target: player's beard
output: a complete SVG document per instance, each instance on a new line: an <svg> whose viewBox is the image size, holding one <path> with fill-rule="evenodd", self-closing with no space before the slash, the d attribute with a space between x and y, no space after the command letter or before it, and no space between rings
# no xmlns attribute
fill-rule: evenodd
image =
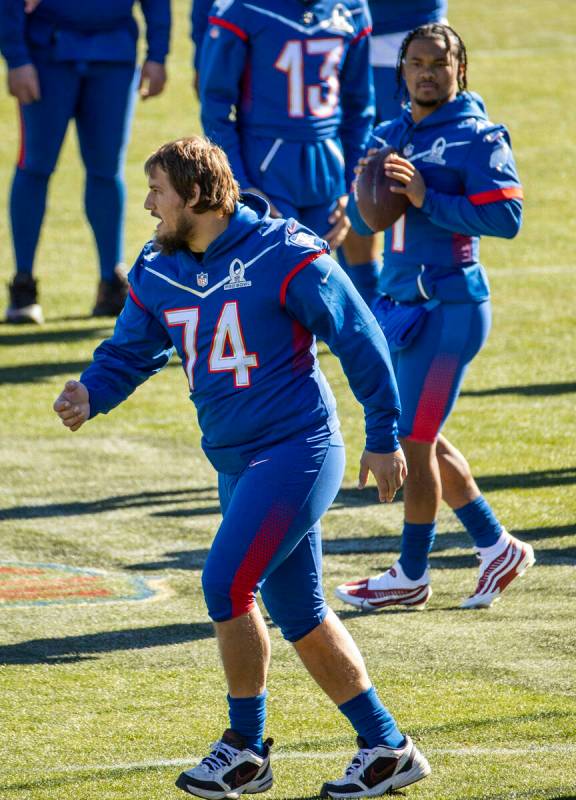
<svg viewBox="0 0 576 800"><path fill-rule="evenodd" d="M172 255L179 250L190 248L190 243L194 237L196 226L193 219L186 218L182 215L179 219L175 228L171 231L156 234L155 240L165 255Z"/></svg>
<svg viewBox="0 0 576 800"><path fill-rule="evenodd" d="M439 95L435 98L425 99L420 99L415 95L411 97L411 101L412 105L417 105L423 108L429 109L439 107L447 102L452 98L452 92L448 92L443 95Z"/></svg>

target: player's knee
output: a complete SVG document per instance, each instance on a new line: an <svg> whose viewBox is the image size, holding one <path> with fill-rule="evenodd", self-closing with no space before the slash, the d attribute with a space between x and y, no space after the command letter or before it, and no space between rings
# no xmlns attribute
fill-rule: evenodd
<svg viewBox="0 0 576 800"><path fill-rule="evenodd" d="M255 596L253 590L235 586L224 576L207 564L202 575L202 586L206 604L210 618L216 622L222 622L242 615L250 611L255 601Z"/></svg>
<svg viewBox="0 0 576 800"><path fill-rule="evenodd" d="M322 623L328 612L328 607L321 592L315 592L312 596L304 597L297 594L290 598L283 596L277 597L266 589L265 582L262 591L262 599L272 620L278 627L286 640L293 643L301 639Z"/></svg>
<svg viewBox="0 0 576 800"><path fill-rule="evenodd" d="M48 163L43 163L32 161L28 161L18 165L15 171L15 181L30 180L46 182L52 174L56 164Z"/></svg>

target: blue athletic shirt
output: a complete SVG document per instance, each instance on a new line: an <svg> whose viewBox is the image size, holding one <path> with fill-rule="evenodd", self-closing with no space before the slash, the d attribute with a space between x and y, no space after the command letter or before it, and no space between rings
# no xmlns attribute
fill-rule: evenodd
<svg viewBox="0 0 576 800"><path fill-rule="evenodd" d="M301 0L277 0L274 4L241 0L218 0L211 9L208 29L203 37L200 61L200 86L202 121L205 132L227 152L235 176L242 188L251 185L242 161L240 136L249 141L250 136L301 142L317 142L329 139L339 140L346 166L346 187L350 186L354 167L363 150L374 115L372 77L369 62L369 38L371 23L367 7L362 0L321 0L304 4Z"/></svg>
<svg viewBox="0 0 576 800"><path fill-rule="evenodd" d="M489 122L482 99L475 93L463 92L416 124L413 120L408 106L398 118L375 127L368 147L391 146L415 165L422 175L427 187L424 205L419 209L411 205L403 216L385 232L384 259L379 285L381 291L400 302L419 302L433 297L445 302L481 302L489 297L489 285L484 269L479 261L479 240L482 235L513 238L520 230L522 215L522 192L506 127ZM347 211L355 229L363 235L371 231L361 218L352 195Z"/></svg>
<svg viewBox="0 0 576 800"><path fill-rule="evenodd" d="M136 46L138 35L138 27L132 13L134 0L42 0L31 14L25 14L23 0L0 0L0 50L11 70L39 58L47 58L58 61L83 61L134 62L136 58ZM146 21L147 59L163 64L169 48L170 22L170 0L139 0Z"/></svg>
<svg viewBox="0 0 576 800"><path fill-rule="evenodd" d="M380 35L411 30L421 25L439 21L446 17L447 11L447 0L368 0L373 23L373 35Z"/></svg>
<svg viewBox="0 0 576 800"><path fill-rule="evenodd" d="M188 379L202 434L202 447L218 472L238 473L262 448L322 426L337 430L336 402L316 358L316 335L326 342L340 360L355 395L365 409L367 449L384 454L399 447L396 434L399 400L386 342L378 324L342 269L327 253L328 245L294 220L270 219L266 202L248 193L241 198L226 230L210 244L201 261L188 250L169 256L156 251L154 241L146 244L129 275L131 291L111 337L96 349L93 363L80 377L90 393L91 416L109 411L128 396L138 385L166 365L174 349L179 354Z"/></svg>

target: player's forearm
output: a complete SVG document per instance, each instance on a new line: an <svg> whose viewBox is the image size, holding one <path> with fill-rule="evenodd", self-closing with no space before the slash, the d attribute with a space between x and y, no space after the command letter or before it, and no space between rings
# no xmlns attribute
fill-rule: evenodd
<svg viewBox="0 0 576 800"><path fill-rule="evenodd" d="M522 204L519 199L499 200L476 206L473 201L464 196L443 194L427 188L422 211L435 224L446 229L467 235L476 236L485 235L506 238L513 238L520 230L522 219Z"/></svg>
<svg viewBox="0 0 576 800"><path fill-rule="evenodd" d="M14 69L31 62L30 54L25 39L25 22L24 3L19 0L0 0L0 51L7 63L8 69Z"/></svg>
<svg viewBox="0 0 576 800"><path fill-rule="evenodd" d="M95 360L82 374L80 378L81 383L85 385L89 393L90 401L90 418L102 413L107 413L124 401L149 376L133 370L124 359L114 356L107 342L104 342L97 350L95 354Z"/></svg>
<svg viewBox="0 0 576 800"><path fill-rule="evenodd" d="M202 110L201 115L203 127L206 135L223 149L227 156L235 178L242 190L251 187L252 183L246 173L242 156L239 136L236 127L236 123L229 120L231 105L227 105L224 109L222 103L214 102L205 95L201 95Z"/></svg>
<svg viewBox="0 0 576 800"><path fill-rule="evenodd" d="M193 0L190 18L191 28L191 37L194 44L194 69L200 70L200 57L202 44L208 25L208 13L213 0Z"/></svg>
<svg viewBox="0 0 576 800"><path fill-rule="evenodd" d="M152 61L163 64L169 51L170 34L171 24L171 13L169 0L140 0L146 23L146 36L148 48L146 60Z"/></svg>

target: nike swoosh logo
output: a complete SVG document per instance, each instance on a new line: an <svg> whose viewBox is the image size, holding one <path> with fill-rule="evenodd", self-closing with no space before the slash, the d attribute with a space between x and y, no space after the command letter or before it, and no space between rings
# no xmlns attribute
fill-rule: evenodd
<svg viewBox="0 0 576 800"><path fill-rule="evenodd" d="M254 461L250 462L248 466L251 467L270 461L270 458L265 459L256 461Z"/></svg>
<svg viewBox="0 0 576 800"><path fill-rule="evenodd" d="M320 282L323 284L327 284L328 279L333 269L333 268L331 265L326 275L320 279Z"/></svg>

